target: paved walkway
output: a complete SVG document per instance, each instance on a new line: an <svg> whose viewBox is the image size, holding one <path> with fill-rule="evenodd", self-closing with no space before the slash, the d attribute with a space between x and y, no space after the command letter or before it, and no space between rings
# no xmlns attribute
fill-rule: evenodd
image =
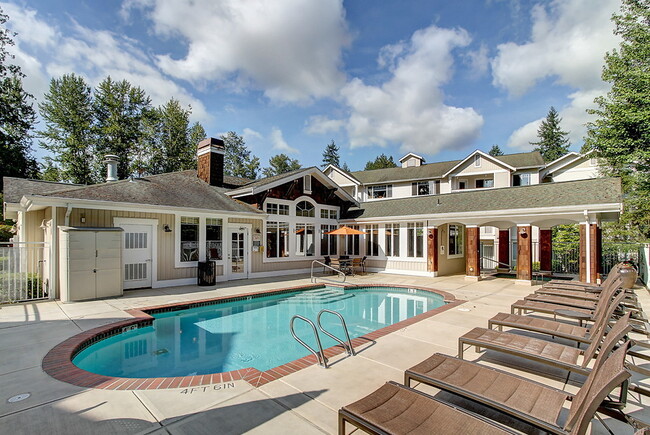
<svg viewBox="0 0 650 435"><path fill-rule="evenodd" d="M219 283L217 290L191 286L162 289L130 291L120 299L64 304L57 301L0 306L0 434L116 434L168 434L232 434L249 433L272 434L334 434L337 430L337 411L341 406L361 398L389 380L403 381L403 371L435 352L457 355L457 338L474 326L487 326L487 320L498 312L509 311L510 304L533 291L535 287L516 285L509 279L493 279L476 282L465 281L463 277L422 278L383 274L369 274L349 279L354 283L370 283L420 285L450 292L467 303L393 333L362 349L356 357L338 356L328 370L312 366L255 389L244 381L195 388L158 391L114 391L85 389L55 380L41 370L41 361L48 350L65 339L82 331L130 317L124 310L135 308L307 284L308 277L248 280L244 282ZM544 367L531 365L525 376L535 378L568 391L576 390L566 372L549 372L541 378ZM649 400L631 395L627 411L650 422ZM476 353L469 349L466 359L480 359L482 363L502 366L510 361L490 352ZM634 433L629 426L605 419L616 434ZM636 289L645 307L650 307L650 298L646 289ZM29 399L11 403L7 399L23 393L30 393ZM592 423L592 433L608 433L601 423Z"/></svg>

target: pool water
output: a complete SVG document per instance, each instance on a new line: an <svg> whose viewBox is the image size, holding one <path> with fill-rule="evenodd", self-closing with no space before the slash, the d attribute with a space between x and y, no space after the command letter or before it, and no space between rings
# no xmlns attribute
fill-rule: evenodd
<svg viewBox="0 0 650 435"><path fill-rule="evenodd" d="M105 339L88 347L75 356L73 363L86 371L109 376L143 378L185 376L224 372L252 367L264 371L308 355L308 351L293 339L289 330L290 319L297 313L315 322L320 309L329 309L341 313L345 318L351 339L444 305L443 297L436 293L415 289L380 287L356 288L344 290L336 287L326 287L318 289L258 297L250 300L229 302L178 311L155 314L152 326L132 330ZM321 319L324 328L341 338L345 336L338 317L326 312ZM295 329L298 336L313 347L317 349L312 328L304 322L296 320ZM321 332L320 337L324 349L338 344Z"/></svg>

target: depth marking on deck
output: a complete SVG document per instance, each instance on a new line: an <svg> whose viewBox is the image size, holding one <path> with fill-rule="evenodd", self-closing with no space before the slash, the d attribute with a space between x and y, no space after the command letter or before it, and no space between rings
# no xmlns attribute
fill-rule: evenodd
<svg viewBox="0 0 650 435"><path fill-rule="evenodd" d="M235 382L229 382L225 383L205 386L186 388L181 391L180 390L180 394L185 394L204 393L210 391L215 391L228 389L236 387Z"/></svg>

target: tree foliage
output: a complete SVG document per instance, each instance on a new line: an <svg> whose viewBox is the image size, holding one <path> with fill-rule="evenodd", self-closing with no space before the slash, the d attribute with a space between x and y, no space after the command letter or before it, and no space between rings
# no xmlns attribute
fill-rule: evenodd
<svg viewBox="0 0 650 435"><path fill-rule="evenodd" d="M568 152L570 145L568 137L568 132L562 130L560 124L562 120L555 108L552 105L546 117L542 122L537 131L539 141L530 143L536 146L533 151L539 151L546 162L554 161Z"/></svg>
<svg viewBox="0 0 650 435"><path fill-rule="evenodd" d="M91 184L95 181L92 171L94 153L92 128L94 122L93 101L91 89L83 78L74 74L67 74L59 78L51 80L49 90L44 97L44 101L38 105L46 128L38 133L43 140L40 145L54 154L53 158L60 170L62 181L85 184Z"/></svg>
<svg viewBox="0 0 650 435"><path fill-rule="evenodd" d="M612 16L615 26L614 33L622 39L619 48L605 54L605 66L602 73L602 79L612 84L611 90L605 95L594 99L598 107L588 112L597 116L596 120L587 125L588 131L586 142L597 154L605 164L605 175L621 177L624 194L624 212L621 219L624 225L636 226L645 239L650 238L650 8L647 0L623 0L620 13Z"/></svg>
<svg viewBox="0 0 650 435"><path fill-rule="evenodd" d="M39 171L35 160L31 155L30 145L31 139L31 131L35 122L36 114L31 101L33 97L24 91L22 84L22 79L24 75L19 67L8 62L14 57L7 51L7 47L14 44L13 38L16 34L10 31L4 26L9 17L0 11L0 190L3 189L2 176L35 177Z"/></svg>
<svg viewBox="0 0 650 435"><path fill-rule="evenodd" d="M499 145L495 144L494 144L488 153L491 156L500 156L504 155L503 151L500 149Z"/></svg>
<svg viewBox="0 0 650 435"><path fill-rule="evenodd" d="M221 136L225 146L224 167L224 174L237 177L241 177L251 179L255 179L258 177L260 166L259 158L251 154L251 152L246 146L243 137L232 131Z"/></svg>
<svg viewBox="0 0 650 435"><path fill-rule="evenodd" d="M269 167L263 169L263 173L265 177L268 177L285 173L302 168L300 162L296 159L290 159L287 155L283 154L279 154L269 159Z"/></svg>
<svg viewBox="0 0 650 435"><path fill-rule="evenodd" d="M394 161L392 156L389 157L382 153L381 155L377 157L374 161L368 161L365 166L364 170L369 170L378 169L398 167Z"/></svg>
<svg viewBox="0 0 650 435"><path fill-rule="evenodd" d="M196 169L197 165L196 160L196 144L190 143L190 138L189 117L191 113L191 108L184 109L178 100L172 98L165 104L158 109L158 113L161 131L160 145L164 153L165 161L163 165L163 172L169 172L180 171L190 169Z"/></svg>
<svg viewBox="0 0 650 435"><path fill-rule="evenodd" d="M338 167L340 163L340 158L339 151L340 149L335 143L333 139L330 144L327 145L322 154L323 158L323 162L322 167L326 167L331 164Z"/></svg>

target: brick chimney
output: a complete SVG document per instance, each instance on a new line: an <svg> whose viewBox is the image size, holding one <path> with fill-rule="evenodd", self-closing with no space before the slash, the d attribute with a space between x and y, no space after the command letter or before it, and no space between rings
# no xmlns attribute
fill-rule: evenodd
<svg viewBox="0 0 650 435"><path fill-rule="evenodd" d="M223 187L223 179L225 146L222 140L213 138L209 138L199 142L197 153L197 174L200 179L213 186L219 187Z"/></svg>

